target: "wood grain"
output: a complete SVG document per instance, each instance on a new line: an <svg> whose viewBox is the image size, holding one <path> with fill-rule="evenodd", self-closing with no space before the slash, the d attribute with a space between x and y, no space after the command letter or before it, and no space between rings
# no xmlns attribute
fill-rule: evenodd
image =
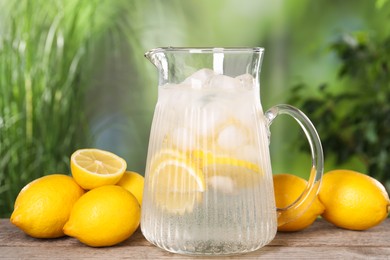
<svg viewBox="0 0 390 260"><path fill-rule="evenodd" d="M273 241L268 245L252 253L227 257L198 257L186 256L170 253L158 248L146 241L139 229L134 235L124 242L116 246L104 248L94 248L83 245L74 238L67 237L56 239L36 239L28 236L11 224L8 219L0 219L0 259L89 259L93 258L102 259L198 259L296 259L390 259L390 218L378 226L366 231L350 231L337 228L319 219L309 228L303 231L291 233L278 233Z"/></svg>

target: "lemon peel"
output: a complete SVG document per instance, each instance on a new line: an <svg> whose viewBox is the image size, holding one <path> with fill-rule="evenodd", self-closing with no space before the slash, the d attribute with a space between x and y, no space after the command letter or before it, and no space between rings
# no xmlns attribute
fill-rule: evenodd
<svg viewBox="0 0 390 260"><path fill-rule="evenodd" d="M36 238L54 238L64 236L62 228L68 220L72 207L80 197L84 194L84 190L76 183L72 177L62 174L51 174L36 179L28 184L21 190L16 199L14 210L10 218L11 223L12 223L29 235Z"/></svg>
<svg viewBox="0 0 390 260"><path fill-rule="evenodd" d="M143 192L144 184L144 177L138 173L133 171L125 171L124 175L122 177L116 185L118 185L124 188L132 193L136 198L140 205L142 205Z"/></svg>
<svg viewBox="0 0 390 260"><path fill-rule="evenodd" d="M125 240L131 236L139 226L140 220L140 207L136 198L126 189L116 185L106 185L89 191L82 196L75 204L71 212L70 217L63 229L65 234L77 238L80 242L93 247L103 247L115 245Z"/></svg>
<svg viewBox="0 0 390 260"><path fill-rule="evenodd" d="M276 207L281 209L285 208L289 206L297 200L307 185L307 181L300 177L290 174L273 174L274 189L274 193L275 197ZM278 226L278 231L282 231L289 232L302 230L308 227L324 212L325 208L316 196L313 201L304 202L307 206L300 207L306 210L295 211L287 216L292 220L284 224ZM310 205L306 203L311 203Z"/></svg>
<svg viewBox="0 0 390 260"><path fill-rule="evenodd" d="M349 170L339 169L325 173L322 180L321 188L319 194L319 198L326 208L322 216L325 220L341 228L353 230L365 230L373 227L379 224L388 217L390 201L388 195L383 185L375 179L365 174Z"/></svg>

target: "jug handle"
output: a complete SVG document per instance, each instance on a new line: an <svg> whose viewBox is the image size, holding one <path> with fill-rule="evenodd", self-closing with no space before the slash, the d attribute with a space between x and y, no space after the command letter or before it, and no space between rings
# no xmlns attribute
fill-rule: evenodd
<svg viewBox="0 0 390 260"><path fill-rule="evenodd" d="M307 186L297 200L290 205L284 208L277 208L278 225L280 226L289 222L298 217L307 210L318 194L323 173L324 159L321 142L318 134L315 128L307 116L300 110L292 106L284 104L280 104L270 108L270 109L266 111L265 116L267 121L268 129L276 117L281 114L285 114L294 118L298 123L300 125L306 136L310 145L312 161L312 166Z"/></svg>

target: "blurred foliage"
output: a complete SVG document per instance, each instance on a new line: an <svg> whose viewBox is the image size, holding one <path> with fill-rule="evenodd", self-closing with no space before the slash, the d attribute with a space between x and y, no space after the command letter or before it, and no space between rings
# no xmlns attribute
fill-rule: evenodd
<svg viewBox="0 0 390 260"><path fill-rule="evenodd" d="M8 214L12 208L16 195L26 183L40 176L58 171L67 173L68 155L76 146L88 143L88 128L85 115L82 111L85 80L88 74L86 57L91 49L89 32L85 29L85 20L90 14L91 8L81 16L82 12L73 12L72 9L85 10L85 5L71 1L63 7L58 0L53 6L49 6L43 1L5 1L1 1L0 68L0 192L1 197L0 206L0 215ZM89 23L88 27L94 28Z"/></svg>
<svg viewBox="0 0 390 260"><path fill-rule="evenodd" d="M12 210L15 199L22 187L32 180L51 173L69 173L69 156L79 147L94 146L94 137L91 133L88 105L95 102L89 89L94 79L93 75L103 62L104 50L114 52L116 45L129 39L127 49L135 45L135 38L126 38L127 34L133 31L127 15L136 9L134 3L125 0L111 1L92 0L88 1L68 0L0 0L0 199L0 217L9 215Z"/></svg>
<svg viewBox="0 0 390 260"><path fill-rule="evenodd" d="M334 155L336 165L340 165L355 157L359 158L366 167L367 173L385 184L390 191L390 68L390 35L382 39L376 38L365 32L345 35L331 45L331 50L336 53L341 62L337 77L349 87L332 91L327 83L321 85L315 95L307 97L307 86L300 84L293 88L293 95L290 101L300 107L309 114L320 134L323 144L324 154Z"/></svg>

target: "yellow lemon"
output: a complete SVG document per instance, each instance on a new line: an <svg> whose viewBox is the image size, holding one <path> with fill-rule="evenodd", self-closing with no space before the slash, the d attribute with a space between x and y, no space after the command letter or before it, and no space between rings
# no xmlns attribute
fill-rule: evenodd
<svg viewBox="0 0 390 260"><path fill-rule="evenodd" d="M205 182L203 172L193 163L185 157L185 155L179 152L175 155L170 152L166 154L160 153L152 159L150 170L150 186L154 196L154 201L163 209L176 214L182 214L186 212L191 212L198 201L199 202L202 198L202 194L205 190Z"/></svg>
<svg viewBox="0 0 390 260"><path fill-rule="evenodd" d="M69 176L61 174L52 174L36 179L25 186L18 195L15 202L15 207L10 219L11 222L32 237L41 238L52 238L64 236L62 228L68 220L72 208L75 202L84 194L84 190Z"/></svg>
<svg viewBox="0 0 390 260"><path fill-rule="evenodd" d="M341 228L353 230L365 230L377 225L387 218L390 204L389 197L385 189L382 184L370 176L357 172L349 170L335 170L324 174L321 188L319 194L319 198L326 208L322 216L326 220Z"/></svg>
<svg viewBox="0 0 390 260"><path fill-rule="evenodd" d="M98 149L81 149L76 151L72 154L70 163L72 175L77 183L82 187L87 190L106 185L116 184L122 178L127 166L126 161L120 157L110 152Z"/></svg>
<svg viewBox="0 0 390 260"><path fill-rule="evenodd" d="M65 234L76 238L84 244L94 247L102 247L115 245L125 240L131 236L139 226L140 218L140 207L136 198L128 190L116 185L108 185L93 189L84 194L75 204L71 212L69 220L65 225L63 229Z"/></svg>
<svg viewBox="0 0 390 260"><path fill-rule="evenodd" d="M277 174L273 175L274 189L276 207L281 209L287 207L297 200L304 190L307 185L307 181L297 176L290 174ZM306 203L311 203L311 205L307 207L302 207L307 209L303 212L294 212L295 216L288 216L292 217L292 221L289 222L278 227L278 231L298 231L304 229L312 224L316 220L318 216L324 212L324 207L317 197L313 201L309 201Z"/></svg>
<svg viewBox="0 0 390 260"><path fill-rule="evenodd" d="M136 198L140 205L142 205L142 201L144 184L144 177L141 175L135 172L131 171L126 171L123 176L119 181L117 184L118 185L126 189L132 193Z"/></svg>

